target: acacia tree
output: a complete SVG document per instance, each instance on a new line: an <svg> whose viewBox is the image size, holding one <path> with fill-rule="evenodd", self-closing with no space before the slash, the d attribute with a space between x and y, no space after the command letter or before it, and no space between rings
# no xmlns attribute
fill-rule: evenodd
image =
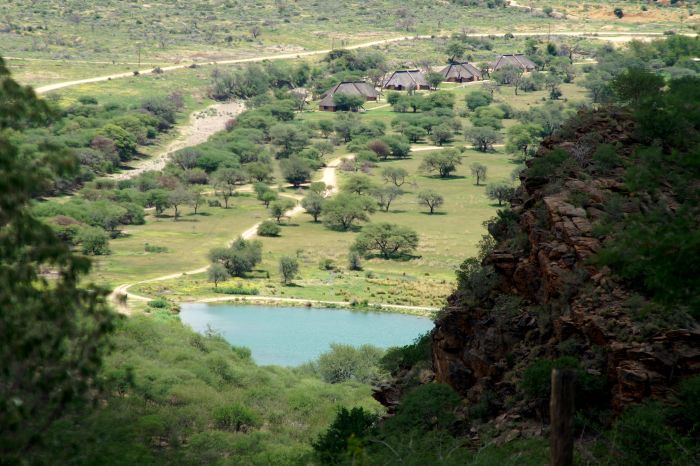
<svg viewBox="0 0 700 466"><path fill-rule="evenodd" d="M294 257L288 256L284 256L280 258L279 265L279 269L283 284L289 284L296 276L298 272L299 268L299 264L298 260Z"/></svg>
<svg viewBox="0 0 700 466"><path fill-rule="evenodd" d="M318 222L318 217L321 215L325 199L321 194L312 191L307 194L302 200L301 204L307 213L312 216L314 222Z"/></svg>
<svg viewBox="0 0 700 466"><path fill-rule="evenodd" d="M542 127L531 123L527 123L525 124L517 124L508 128L506 132L506 151L513 153L522 152L523 159L527 158L528 150L531 146L536 145L539 140L538 136L542 131Z"/></svg>
<svg viewBox="0 0 700 466"><path fill-rule="evenodd" d="M259 241L249 241L239 237L229 248L218 248L212 249L209 253L209 257L212 263L218 263L224 266L231 276L240 277L249 272L262 260L262 243Z"/></svg>
<svg viewBox="0 0 700 466"><path fill-rule="evenodd" d="M426 172L431 172L438 171L440 178L446 178L457 169L457 165L461 165L461 159L459 151L455 149L448 149L440 152L436 152L426 155L420 167L420 169Z"/></svg>
<svg viewBox="0 0 700 466"><path fill-rule="evenodd" d="M36 218L32 212L32 197L39 187L49 186L53 175L67 178L77 174L74 156L52 147L30 158L20 157L15 134L33 127L45 127L56 116L44 101L37 99L31 88L21 86L9 77L9 72L0 57L0 195L0 326L3 341L0 350L0 455L4 464L23 464L41 441L45 432L68 410L84 406L99 393L98 374L106 348L107 338L114 328L116 315L106 304L107 290L91 285L84 277L90 272L91 262L87 257L74 255L50 227ZM50 280L41 272L45 268L53 272Z"/></svg>
<svg viewBox="0 0 700 466"><path fill-rule="evenodd" d="M346 231L353 227L356 222L369 220L368 214L372 213L376 208L376 202L371 197L348 193L341 193L336 196L326 201L323 206L322 213L324 224L331 229Z"/></svg>
<svg viewBox="0 0 700 466"><path fill-rule="evenodd" d="M379 223L371 223L365 226L354 242L352 249L360 253L366 255L376 250L384 259L388 259L410 253L416 249L418 245L418 236L416 232L409 227L383 222Z"/></svg>
<svg viewBox="0 0 700 466"><path fill-rule="evenodd" d="M169 192L168 198L169 204L174 210L174 215L173 220L176 221L179 217L179 207L191 203L192 199L192 194L184 188L180 186L174 190Z"/></svg>
<svg viewBox="0 0 700 466"><path fill-rule="evenodd" d="M373 197L377 200L378 205L386 212L388 212L391 204L394 200L403 195L403 191L399 187L395 186L385 186L383 187L375 188L372 192Z"/></svg>
<svg viewBox="0 0 700 466"><path fill-rule="evenodd" d="M481 181L486 180L487 176L487 167L481 163L475 162L470 165L470 169L471 173L476 179L476 185L479 186Z"/></svg>
<svg viewBox="0 0 700 466"><path fill-rule="evenodd" d="M443 196L437 192L433 190L424 190L419 193L417 197L420 204L424 205L429 208L430 214L432 215L435 209L439 208L444 202Z"/></svg>
<svg viewBox="0 0 700 466"><path fill-rule="evenodd" d="M503 182L497 183L492 183L486 186L486 194L489 199L496 200L498 201L498 205L501 206L503 202L509 200L514 195L515 191L513 187L508 184Z"/></svg>
<svg viewBox="0 0 700 466"><path fill-rule="evenodd" d="M215 263L210 266L207 271L208 275L208 281L213 282L216 288L218 288L218 283L226 280L229 278L229 274L227 270L223 265L219 263Z"/></svg>
<svg viewBox="0 0 700 466"><path fill-rule="evenodd" d="M281 219L285 216L286 212L294 207L294 202L290 200L286 199L287 200L278 200L274 202L270 205L270 211L271 215L275 218L278 224L281 223Z"/></svg>
<svg viewBox="0 0 700 466"><path fill-rule="evenodd" d="M280 165L284 178L296 188L309 179L312 170L308 161L299 157L294 156L286 160L283 160Z"/></svg>
<svg viewBox="0 0 700 466"><path fill-rule="evenodd" d="M476 126L471 128L465 132L465 139L471 142L475 149L481 152L485 152L493 150L493 145L501 140L501 134L489 126Z"/></svg>
<svg viewBox="0 0 700 466"><path fill-rule="evenodd" d="M405 183L408 172L404 168L396 167L386 167L382 170L381 175L385 182L389 182L393 183L396 187L400 187Z"/></svg>
<svg viewBox="0 0 700 466"><path fill-rule="evenodd" d="M215 185L218 189L221 196L224 201L225 208L228 208L229 199L234 196L237 185L245 180L245 175L240 171L234 168L222 167L215 171L213 175Z"/></svg>

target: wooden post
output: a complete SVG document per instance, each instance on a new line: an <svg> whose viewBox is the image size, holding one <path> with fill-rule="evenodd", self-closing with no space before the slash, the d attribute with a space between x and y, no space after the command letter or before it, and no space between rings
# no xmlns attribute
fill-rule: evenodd
<svg viewBox="0 0 700 466"><path fill-rule="evenodd" d="M573 466L573 426L574 404L574 384L575 374L572 370L562 369L553 369L551 377L550 420L551 435L550 440L550 466Z"/></svg>

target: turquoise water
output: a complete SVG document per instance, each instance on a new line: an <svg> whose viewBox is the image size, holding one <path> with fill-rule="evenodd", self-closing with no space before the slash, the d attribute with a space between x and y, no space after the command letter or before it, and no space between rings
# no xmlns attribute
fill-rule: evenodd
<svg viewBox="0 0 700 466"><path fill-rule="evenodd" d="M434 325L430 319L401 314L368 312L334 309L246 305L182 304L180 316L182 321L200 333L206 331L208 326L221 334L232 345L251 348L253 359L260 365L295 366L317 358L320 354L329 350L331 343L341 343L355 346L366 344L385 347L409 344L419 335L431 329Z"/></svg>

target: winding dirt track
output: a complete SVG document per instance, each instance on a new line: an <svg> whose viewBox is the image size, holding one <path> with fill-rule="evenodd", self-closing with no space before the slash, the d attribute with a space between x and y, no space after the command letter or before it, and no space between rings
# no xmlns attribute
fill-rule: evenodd
<svg viewBox="0 0 700 466"><path fill-rule="evenodd" d="M614 42L648 38L663 37L663 33L645 32L585 31L559 31L545 32L539 31L515 32L511 33L517 37L540 36L587 37ZM243 58L196 63L197 66L239 64L260 62L268 60L275 60L294 59L330 53L331 49L310 51ZM79 85L126 78L135 76L133 71L50 84L34 89L38 94L42 94L60 89ZM413 36L402 36L357 44L345 47L345 49L353 50L409 40L428 39L432 37L428 35L417 35ZM161 67L162 71L166 72L190 67L193 63L186 63L169 66ZM471 33L466 36L480 38L504 34L500 32L478 33ZM139 74L153 73L154 68L139 70ZM697 34L683 34L691 37Z"/></svg>

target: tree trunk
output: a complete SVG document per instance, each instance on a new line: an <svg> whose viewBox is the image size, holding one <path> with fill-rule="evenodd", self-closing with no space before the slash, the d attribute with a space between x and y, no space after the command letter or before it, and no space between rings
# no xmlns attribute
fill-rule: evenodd
<svg viewBox="0 0 700 466"><path fill-rule="evenodd" d="M574 404L574 384L575 374L572 370L562 369L553 369L551 377L550 420L551 435L550 440L550 466L573 466L573 426Z"/></svg>

